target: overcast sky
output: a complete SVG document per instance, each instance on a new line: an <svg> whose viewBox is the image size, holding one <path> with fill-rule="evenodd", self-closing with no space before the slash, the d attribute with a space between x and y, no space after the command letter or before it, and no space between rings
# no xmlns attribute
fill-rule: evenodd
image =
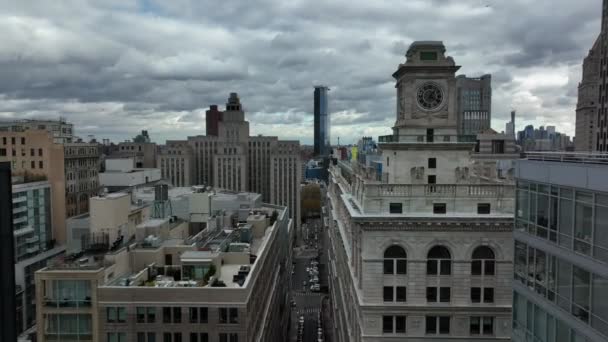
<svg viewBox="0 0 608 342"><path fill-rule="evenodd" d="M555 125L560 130L573 135L577 89L581 76L581 63L600 31L601 0L328 0L324 1L278 0L140 0L65 0L51 1L29 0L0 0L0 118L55 118L62 116L75 124L77 134L120 141L131 138L142 129L148 129L153 140L180 139L205 132L204 112L210 104L224 105L230 92L238 92L253 134L276 135L284 139L299 139L303 144L312 142L313 84L330 85L330 107L332 123L332 142L350 143L365 135L375 136L389 134L395 119L395 90L391 75L403 61L408 45L415 40L442 40L464 74L474 77L488 72L493 75L493 127L502 132L510 109L518 109L517 130L526 124Z"/></svg>

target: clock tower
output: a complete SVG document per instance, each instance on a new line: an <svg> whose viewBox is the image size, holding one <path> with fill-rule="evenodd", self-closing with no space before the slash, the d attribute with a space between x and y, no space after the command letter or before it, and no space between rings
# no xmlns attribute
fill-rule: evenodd
<svg viewBox="0 0 608 342"><path fill-rule="evenodd" d="M430 135L457 136L457 98L455 73L460 67L455 64L453 58L445 55L446 49L441 41L416 41L411 44L406 55L406 62L399 65L397 71L392 75L396 81L397 99L396 122L393 128L395 140L406 141L410 136Z"/></svg>

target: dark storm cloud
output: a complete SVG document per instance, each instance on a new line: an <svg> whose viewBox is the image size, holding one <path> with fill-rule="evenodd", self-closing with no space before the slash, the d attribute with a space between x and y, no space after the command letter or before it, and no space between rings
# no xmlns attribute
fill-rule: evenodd
<svg viewBox="0 0 608 342"><path fill-rule="evenodd" d="M314 2L297 0L223 1L220 7L216 1L172 0L51 1L20 0L0 3L0 31L3 37L0 55L0 118L66 117L76 125L78 134L94 134L122 140L133 136L141 129L148 129L157 140L176 139L204 132L204 110L211 104L224 105L230 92L238 92L254 133L274 134L311 142L311 123L313 84L330 85L330 110L333 114L332 122L343 143L354 141L361 134L389 133L395 113L395 91L391 73L404 61L407 48L413 40L444 40L448 51L469 77L492 72L494 88L494 117L499 128L511 107L517 107L525 118L546 117L551 113L553 122L571 126L582 59L599 33L600 0L511 0L433 0L383 1L339 0Z"/></svg>

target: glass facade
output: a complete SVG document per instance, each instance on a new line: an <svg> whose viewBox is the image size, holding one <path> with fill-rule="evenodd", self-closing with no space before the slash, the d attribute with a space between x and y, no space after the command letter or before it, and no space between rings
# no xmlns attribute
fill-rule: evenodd
<svg viewBox="0 0 608 342"><path fill-rule="evenodd" d="M328 109L328 94L329 88L324 86L316 86L314 92L314 155L323 155L325 156L330 154L331 147L330 140L330 119Z"/></svg>
<svg viewBox="0 0 608 342"><path fill-rule="evenodd" d="M514 280L522 286L515 286L513 309L513 341L596 341L586 336L600 335L608 340L608 278L600 275L590 266L584 266L577 258L599 263L608 263L608 194L567 187L519 180L517 186L516 215L516 238L514 248ZM554 247L543 250L537 246L543 245L538 238ZM584 329L580 329L581 324L588 326L592 334L585 333ZM563 318L563 314L570 318L563 321L557 318L558 314Z"/></svg>
<svg viewBox="0 0 608 342"><path fill-rule="evenodd" d="M603 194L566 187L532 182L519 181L517 185L516 230L522 231L543 239L579 254L590 256L597 260L608 263L608 194Z"/></svg>
<svg viewBox="0 0 608 342"><path fill-rule="evenodd" d="M45 251L51 247L52 234L50 188L49 183L43 183L34 185L29 184L25 184L13 186L13 223L15 234L15 261L19 262Z"/></svg>

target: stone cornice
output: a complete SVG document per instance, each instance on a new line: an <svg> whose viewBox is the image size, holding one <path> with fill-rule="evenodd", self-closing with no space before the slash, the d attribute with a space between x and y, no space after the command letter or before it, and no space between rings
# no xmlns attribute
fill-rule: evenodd
<svg viewBox="0 0 608 342"><path fill-rule="evenodd" d="M401 142L399 143L378 143L382 148L388 150L431 150L450 151L459 150L472 151L476 143L462 142L448 142L444 143L440 142L433 143L415 142Z"/></svg>
<svg viewBox="0 0 608 342"><path fill-rule="evenodd" d="M422 220L418 218L398 218L398 221L387 217L386 220L371 219L367 220L362 220L357 218L353 218L360 228L367 231L463 231L496 231L509 232L513 231L513 219L492 219L490 218L481 220L477 219L455 218L449 220L444 220L432 218Z"/></svg>

